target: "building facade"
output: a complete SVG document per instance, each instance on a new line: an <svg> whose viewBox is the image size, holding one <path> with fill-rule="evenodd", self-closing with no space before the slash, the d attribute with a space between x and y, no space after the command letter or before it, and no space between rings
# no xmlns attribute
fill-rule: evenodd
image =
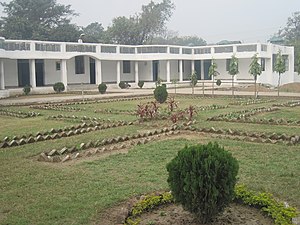
<svg viewBox="0 0 300 225"><path fill-rule="evenodd" d="M282 75L282 84L295 82L294 63L294 51L293 47L259 43L192 47L161 45L147 45L137 46L79 43L73 43L15 40L8 40L2 39L0 43L0 90L6 90L31 85L32 89L50 86L57 82L63 82L66 86L74 84L88 84L113 83L117 84L121 81L138 84L138 80L153 83L159 79L167 83L171 83L173 79L183 82L187 81L192 73L196 72L198 80L207 81L212 80L207 74L213 58L217 64L219 74L218 79L224 80L231 80L231 75L228 74L228 67L231 56L235 55L239 60L239 73L235 78L235 82L253 82L253 77L248 73L252 55L257 53L263 68L262 75L258 77L258 82L277 86L278 75L273 71L276 55L280 49L285 59L287 72Z"/></svg>

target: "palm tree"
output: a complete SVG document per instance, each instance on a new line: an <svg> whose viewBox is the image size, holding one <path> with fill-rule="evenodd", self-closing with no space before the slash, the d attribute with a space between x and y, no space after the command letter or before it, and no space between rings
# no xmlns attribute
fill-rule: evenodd
<svg viewBox="0 0 300 225"><path fill-rule="evenodd" d="M255 90L254 95L256 99L257 97L257 76L261 75L262 71L262 67L261 66L258 62L257 52L252 58L252 60L250 66L249 73L254 76L255 86Z"/></svg>
<svg viewBox="0 0 300 225"><path fill-rule="evenodd" d="M209 66L209 71L208 73L211 78L212 76L212 94L214 97L214 80L215 76L216 76L220 74L217 70L217 65L215 61L214 60L213 58L212 60L210 68Z"/></svg>
<svg viewBox="0 0 300 225"><path fill-rule="evenodd" d="M232 74L232 96L234 96L234 76L238 74L239 73L238 66L238 58L234 57L236 56L234 54L231 58L229 66L229 70L228 72L231 76Z"/></svg>
<svg viewBox="0 0 300 225"><path fill-rule="evenodd" d="M279 50L276 56L276 62L275 64L274 71L278 73L279 77L278 75L278 88L277 86L278 95L279 97L279 91L281 75L282 74L286 72L285 61L282 55L280 50Z"/></svg>

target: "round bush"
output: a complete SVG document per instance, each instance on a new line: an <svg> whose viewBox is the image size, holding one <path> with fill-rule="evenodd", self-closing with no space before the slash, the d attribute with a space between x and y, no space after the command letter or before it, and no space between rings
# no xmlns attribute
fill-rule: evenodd
<svg viewBox="0 0 300 225"><path fill-rule="evenodd" d="M166 166L169 173L168 182L176 201L182 204L183 208L193 213L194 213L200 222L205 223L209 222L225 209L225 207L232 201L234 194L234 187L236 183L236 178L238 171L238 163L236 159L232 157L231 153L226 151L216 143L209 143L206 145L198 145L187 147L178 152L178 155Z"/></svg>
<svg viewBox="0 0 300 225"><path fill-rule="evenodd" d="M144 81L139 81L138 84L138 85L141 89L144 85Z"/></svg>
<svg viewBox="0 0 300 225"><path fill-rule="evenodd" d="M23 87L23 92L26 96L27 95L31 92L31 86L27 85Z"/></svg>
<svg viewBox="0 0 300 225"><path fill-rule="evenodd" d="M98 89L101 94L102 94L106 93L107 87L108 86L104 83L102 83L98 85Z"/></svg>
<svg viewBox="0 0 300 225"><path fill-rule="evenodd" d="M220 86L222 82L221 81L219 78L216 82L216 85L219 86Z"/></svg>
<svg viewBox="0 0 300 225"><path fill-rule="evenodd" d="M119 84L119 86L122 90L123 89L127 88L127 86L125 82L123 81L122 80Z"/></svg>
<svg viewBox="0 0 300 225"><path fill-rule="evenodd" d="M156 100L160 103L164 103L167 100L168 94L166 87L162 86L157 86L154 91L154 96Z"/></svg>
<svg viewBox="0 0 300 225"><path fill-rule="evenodd" d="M62 82L58 82L54 84L53 87L54 91L57 93L63 92L65 89L65 87L63 83Z"/></svg>

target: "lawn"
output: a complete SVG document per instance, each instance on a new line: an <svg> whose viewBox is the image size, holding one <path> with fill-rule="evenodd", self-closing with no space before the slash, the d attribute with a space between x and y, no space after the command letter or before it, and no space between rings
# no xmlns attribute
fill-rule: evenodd
<svg viewBox="0 0 300 225"><path fill-rule="evenodd" d="M254 190L272 192L275 197L300 209L300 160L299 143L295 145L277 144L270 144L236 141L225 139L216 139L207 133L197 133L188 136L184 135L171 139L161 138L143 145L130 146L130 151L103 157L95 156L63 163L38 162L36 156L43 152L47 152L53 149L60 149L66 146L80 145L80 143L127 135L171 125L171 119L142 122L131 125L94 131L78 135L33 143L15 147L0 149L0 224L102 224L98 219L101 212L135 195L160 190L168 190L166 164L186 145L216 141L223 146L237 158L240 166L239 175L239 182L245 184ZM136 110L136 105L152 101L152 99L140 100L103 103L94 103L75 106L83 110L68 112L52 110L31 109L27 106L13 107L5 107L11 110L31 111L40 112L41 116L24 119L6 116L0 116L0 138L18 136L41 131L47 131L53 128L61 128L82 123L80 119L67 119L55 120L48 117L61 114L65 115L84 116L115 120L135 121L138 117L120 112L115 114L94 111L99 109L124 110ZM192 104L198 107L213 105L229 106L227 108L201 111L193 118L197 121L193 127L208 127L237 129L244 131L295 134L300 135L300 126L248 124L242 123L218 121L207 121L207 118L216 115L261 107L271 107L274 102L262 103L250 105L232 105L237 99L227 98L193 98L180 95L175 98L179 103L179 107L183 109ZM281 107L278 111L255 115L257 117L299 119L300 107ZM280 99L275 102L284 103L290 99ZM167 104L163 104L160 108L167 108ZM246 101L250 99L238 99L240 101ZM65 107L73 107L72 104Z"/></svg>

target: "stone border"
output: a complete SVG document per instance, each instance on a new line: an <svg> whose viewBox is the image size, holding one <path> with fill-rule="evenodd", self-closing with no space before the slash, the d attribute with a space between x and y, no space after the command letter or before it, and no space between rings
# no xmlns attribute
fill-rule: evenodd
<svg viewBox="0 0 300 225"><path fill-rule="evenodd" d="M244 106L258 104L270 103L276 101L275 99L264 100L262 99L249 99L247 100L243 101L239 101L233 102L228 104L231 105L233 105Z"/></svg>
<svg viewBox="0 0 300 225"><path fill-rule="evenodd" d="M128 122L124 121L122 122L105 124L101 124L97 122L92 123L88 124L85 123L73 126L62 128L64 129L56 129L52 128L50 131L42 132L37 132L36 135L28 134L30 135L24 135L20 137L16 136L15 136L11 139L7 137L4 138L2 142L0 142L0 148L6 148L24 145L42 141L58 139L72 136L90 132L95 131L102 130L110 128L124 126L128 125L132 125L135 123L131 122Z"/></svg>
<svg viewBox="0 0 300 225"><path fill-rule="evenodd" d="M40 116L42 115L39 113L33 112L35 111L29 112L25 112L13 110L4 109L0 109L0 115L13 117L22 118L22 119L25 118L30 118Z"/></svg>
<svg viewBox="0 0 300 225"><path fill-rule="evenodd" d="M295 107L300 106L300 101L289 101L289 102L278 104L273 104L274 107Z"/></svg>
<svg viewBox="0 0 300 225"><path fill-rule="evenodd" d="M42 105L36 105L30 106L30 108L42 110L46 110L63 111L71 112L76 111L82 111L86 109L82 109L73 107L65 107L64 104L44 104Z"/></svg>

